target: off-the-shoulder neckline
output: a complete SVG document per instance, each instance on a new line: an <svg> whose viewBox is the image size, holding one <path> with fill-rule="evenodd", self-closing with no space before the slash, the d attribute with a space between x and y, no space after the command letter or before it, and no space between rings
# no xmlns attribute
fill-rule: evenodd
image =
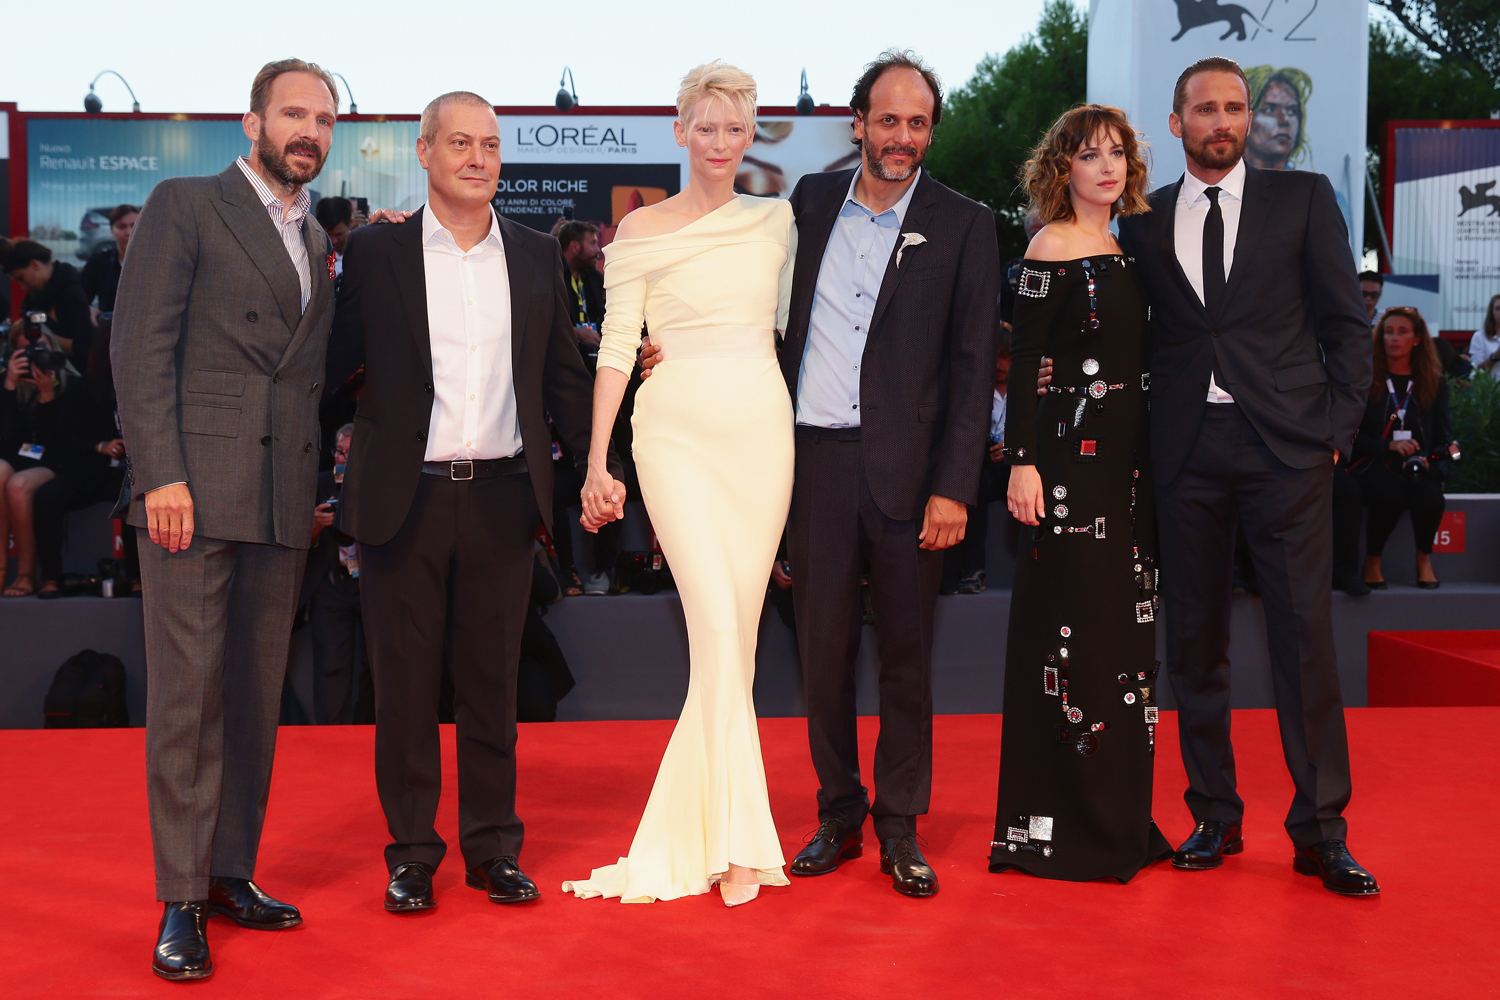
<svg viewBox="0 0 1500 1000"><path fill-rule="evenodd" d="M741 193L736 195L733 199L676 229L669 232L654 234L650 236L627 238L617 238L611 241L610 245L636 243L679 235L709 219L731 206L743 204L748 199L756 201L775 202L780 202L782 199L769 199Z"/></svg>

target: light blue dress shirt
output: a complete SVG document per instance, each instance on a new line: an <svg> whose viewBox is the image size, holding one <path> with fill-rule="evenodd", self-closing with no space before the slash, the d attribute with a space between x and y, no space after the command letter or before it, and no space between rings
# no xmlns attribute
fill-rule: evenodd
<svg viewBox="0 0 1500 1000"><path fill-rule="evenodd" d="M870 323L890 257L896 247L904 217L920 177L920 170L897 205L878 214L856 200L855 191L861 172L856 170L823 256L810 317L809 330L798 382L796 422L817 427L860 427L860 368Z"/></svg>

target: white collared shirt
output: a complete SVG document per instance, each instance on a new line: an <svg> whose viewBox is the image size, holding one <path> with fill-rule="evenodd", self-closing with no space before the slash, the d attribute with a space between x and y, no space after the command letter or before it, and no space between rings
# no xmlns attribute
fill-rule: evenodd
<svg viewBox="0 0 1500 1000"><path fill-rule="evenodd" d="M1184 176L1176 204L1174 223L1175 248L1179 264L1201 302L1205 302L1203 274L1203 231L1211 203L1205 192L1210 186L1187 171ZM1243 158L1216 186L1220 188L1219 201L1224 227L1223 261L1226 281L1232 268L1243 199L1246 167ZM1232 396L1218 387L1211 372L1207 402L1233 403Z"/></svg>
<svg viewBox="0 0 1500 1000"><path fill-rule="evenodd" d="M900 200L879 214L860 202L855 194L863 167L856 169L822 258L815 287L807 340L797 386L796 423L821 427L860 427L860 368L869 327L888 266L922 171L918 169Z"/></svg>
<svg viewBox="0 0 1500 1000"><path fill-rule="evenodd" d="M461 250L428 203L422 212L422 243L430 343L433 363L434 395L425 456L426 461L487 460L511 457L523 449L513 379L511 294L506 259L498 219L493 216L488 236L466 252Z"/></svg>
<svg viewBox="0 0 1500 1000"><path fill-rule="evenodd" d="M305 188L300 188L290 209L276 196L252 168L247 158L242 156L236 162L266 209L285 246L298 275L301 295L301 307L305 311L311 295L311 272L306 246L303 240L302 228L311 200L310 195Z"/></svg>

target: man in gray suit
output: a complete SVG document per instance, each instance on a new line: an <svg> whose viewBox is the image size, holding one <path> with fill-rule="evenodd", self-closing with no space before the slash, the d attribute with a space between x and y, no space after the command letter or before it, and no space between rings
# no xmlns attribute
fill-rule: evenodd
<svg viewBox="0 0 1500 1000"><path fill-rule="evenodd" d="M318 175L330 146L338 101L334 81L318 66L292 59L270 63L256 76L243 126L253 149L217 176L172 178L156 186L137 223L115 310L112 358L129 464L127 481L128 522L139 534L148 674L147 771L158 897L165 905L152 970L166 980L201 979L212 973L205 920L218 913L249 929L281 929L302 923L297 908L269 897L252 881L268 793L291 623L310 534L318 461L318 404L333 310L332 245L311 214L304 185Z"/></svg>

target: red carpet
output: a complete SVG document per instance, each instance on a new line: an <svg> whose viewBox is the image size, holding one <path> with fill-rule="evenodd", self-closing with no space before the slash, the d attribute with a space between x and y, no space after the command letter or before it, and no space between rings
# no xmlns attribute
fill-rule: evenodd
<svg viewBox="0 0 1500 1000"><path fill-rule="evenodd" d="M564 897L558 886L625 852L671 726L666 721L522 726L521 811L529 826L523 864L544 889L541 902L502 908L462 885L451 790L439 826L453 847L438 877L439 908L428 915L394 917L382 911L384 829L373 786L370 728L283 729L259 876L268 891L301 905L307 923L289 932L248 932L216 918L210 925L217 974L203 984L165 984L147 968L160 907L153 902L141 731L0 731L0 758L9 784L0 816L10 847L1 859L3 992L6 997L561 997L1056 998L1475 997L1499 990L1493 832L1500 823L1500 708L1351 710L1355 797L1349 811L1353 852L1380 877L1385 894L1373 899L1342 899L1292 871L1282 821L1290 793L1271 711L1235 713L1241 789L1248 803L1247 851L1212 873L1182 873L1158 864L1127 885L1058 883L985 871L996 783L1000 717L939 717L932 816L922 826L944 889L934 900L910 900L893 893L872 852L831 875L769 890L747 907L727 911L714 895L646 906ZM815 823L814 782L800 719L762 721L768 776L788 860ZM1156 818L1174 843L1190 830L1172 713L1162 713ZM446 789L454 785L450 741Z"/></svg>
<svg viewBox="0 0 1500 1000"><path fill-rule="evenodd" d="M1368 634L1368 704L1379 707L1500 705L1500 630L1449 630L1445 631L1373 631Z"/></svg>

